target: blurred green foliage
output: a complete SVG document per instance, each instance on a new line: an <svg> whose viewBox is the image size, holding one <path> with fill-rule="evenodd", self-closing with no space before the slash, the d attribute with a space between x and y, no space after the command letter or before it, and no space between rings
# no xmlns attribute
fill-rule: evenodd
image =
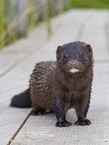
<svg viewBox="0 0 109 145"><path fill-rule="evenodd" d="M5 23L4 10L4 1L2 0L0 0L0 39L3 34L5 29ZM0 48L4 46L5 44L5 42L0 40Z"/></svg>
<svg viewBox="0 0 109 145"><path fill-rule="evenodd" d="M37 25L40 18L40 14L41 14L42 7L37 8L37 1L39 4L39 1L33 0L28 0L28 6L24 12L20 17L19 19L15 17L17 16L15 14L16 4L15 6L16 1L14 1L14 5L8 0L0 0L0 48L2 48L10 43L14 42L15 41L22 36L20 35L19 31L16 28L18 24L16 25L17 21L20 24L24 18L28 15L28 20L27 31L29 31ZM108 10L109 6L109 0L68 0L70 1L70 5L64 5L64 11L65 11L72 8L107 8ZM46 14L45 18L48 35L49 38L51 35L51 16L58 14L58 12L56 11L54 12L52 7L52 10L50 10L51 0L45 0L46 6ZM59 0L57 0L56 3L56 7L58 7L58 4Z"/></svg>
<svg viewBox="0 0 109 145"><path fill-rule="evenodd" d="M40 9L36 9L36 7L35 0L29 0L28 5L29 12L28 15L28 31L29 31L33 28L38 24L39 15L40 13Z"/></svg>
<svg viewBox="0 0 109 145"><path fill-rule="evenodd" d="M51 25L50 21L51 19L51 15L50 10L51 12L50 8L51 10L50 5L50 0L47 0L47 6L46 4L47 10L46 23L48 34L48 38L50 38L51 34Z"/></svg>
<svg viewBox="0 0 109 145"><path fill-rule="evenodd" d="M15 41L21 37L22 37L18 30L18 29L15 28L19 25L18 24L22 23L22 20L26 17L24 16L28 15L28 22L27 31L29 31L36 26L38 22L39 14L40 9L37 9L36 4L36 0L28 0L28 7L24 11L18 19L15 12L16 6L16 1L12 3L8 0L0 0L0 49L9 44Z"/></svg>
<svg viewBox="0 0 109 145"><path fill-rule="evenodd" d="M14 29L16 28L13 28L13 31L9 30L11 31L8 30L10 26L10 22L14 16L13 13L14 15L14 11L15 7L12 7L14 6L10 4L8 0L0 0L0 49L9 44L11 43L9 42L13 42L17 40L19 36L18 32Z"/></svg>
<svg viewBox="0 0 109 145"><path fill-rule="evenodd" d="M71 0L71 3L70 8L109 8L109 0Z"/></svg>

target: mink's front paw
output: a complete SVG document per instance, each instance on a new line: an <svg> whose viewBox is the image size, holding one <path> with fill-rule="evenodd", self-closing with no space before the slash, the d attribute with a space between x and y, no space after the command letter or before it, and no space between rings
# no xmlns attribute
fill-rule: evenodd
<svg viewBox="0 0 109 145"><path fill-rule="evenodd" d="M56 127L67 127L73 125L71 123L67 121L63 121L63 122L58 121L56 124Z"/></svg>
<svg viewBox="0 0 109 145"><path fill-rule="evenodd" d="M80 126L90 125L91 123L91 121L87 119L85 120L79 120L75 122L75 125L82 125Z"/></svg>

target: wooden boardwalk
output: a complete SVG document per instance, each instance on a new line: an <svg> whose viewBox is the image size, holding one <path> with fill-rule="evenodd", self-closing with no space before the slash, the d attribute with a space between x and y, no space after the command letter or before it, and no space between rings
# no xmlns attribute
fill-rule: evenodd
<svg viewBox="0 0 109 145"><path fill-rule="evenodd" d="M109 11L105 10L90 10L74 9L53 19L52 24L53 36L48 40L45 28L43 24L42 24L32 31L27 37L16 42L0 52L0 145L12 144L13 145L109 145ZM78 40L84 41L91 44L93 48L95 61L94 68L94 74L93 89L90 107L87 117L93 122L90 126L73 126L66 128L55 128L56 118L54 114L49 114L41 116L30 116L31 109L25 109L11 108L9 105L11 99L13 95L22 91L28 87L28 83L29 77L32 71L35 64L40 61L55 60L55 56L56 46L73 41ZM73 109L67 113L67 118L73 125L76 120L76 115Z"/></svg>

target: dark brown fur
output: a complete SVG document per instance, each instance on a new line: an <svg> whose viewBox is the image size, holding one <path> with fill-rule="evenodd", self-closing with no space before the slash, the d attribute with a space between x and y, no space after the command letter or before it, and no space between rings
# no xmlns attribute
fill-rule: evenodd
<svg viewBox="0 0 109 145"><path fill-rule="evenodd" d="M71 125L71 123L67 121L65 115L68 110L73 107L76 111L78 119L76 123L74 124L79 125L88 125L92 123L86 118L86 116L90 103L91 89L93 74L93 56L92 49L90 45L83 42L72 42L58 47L56 53L57 57L57 61L55 62L43 62L37 63L30 78L30 98L32 103L33 109L36 114L45 112L47 108L48 109L54 112L57 118L57 121L56 126L62 127L63 126L67 126ZM71 68L79 70L78 71L74 73L70 72Z"/></svg>

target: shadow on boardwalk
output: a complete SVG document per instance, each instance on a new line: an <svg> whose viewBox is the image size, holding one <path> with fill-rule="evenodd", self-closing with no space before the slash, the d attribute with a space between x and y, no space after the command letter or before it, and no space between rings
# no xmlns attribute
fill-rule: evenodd
<svg viewBox="0 0 109 145"><path fill-rule="evenodd" d="M0 103L0 144L3 145L8 144L9 140L15 138L14 140L11 140L13 145L18 144L31 144L44 145L42 144L51 145L84 145L88 145L109 144L109 96L108 98L109 90L109 59L108 42L109 12L106 10L85 10L75 9L59 16L53 19L52 22L53 35L51 39L47 40L46 32L45 28L43 24L35 29L29 34L27 38L22 39L5 49L0 52ZM83 127L77 126L73 126L66 128L56 128L54 125L56 121L55 115L51 114L40 116L35 117L31 116L27 119L26 123L22 124L28 115L31 109L21 109L13 108L9 107L9 102L13 95L22 91L28 87L28 82L30 74L36 62L50 60L55 60L55 55L56 47L65 43L77 40L84 41L91 44L93 48L94 54L95 63L94 68L94 74L93 89L91 103L88 115L88 118L92 121L92 125ZM74 123L76 120L76 115L73 109L67 113L67 118L70 122ZM20 130L21 125L24 126Z"/></svg>

